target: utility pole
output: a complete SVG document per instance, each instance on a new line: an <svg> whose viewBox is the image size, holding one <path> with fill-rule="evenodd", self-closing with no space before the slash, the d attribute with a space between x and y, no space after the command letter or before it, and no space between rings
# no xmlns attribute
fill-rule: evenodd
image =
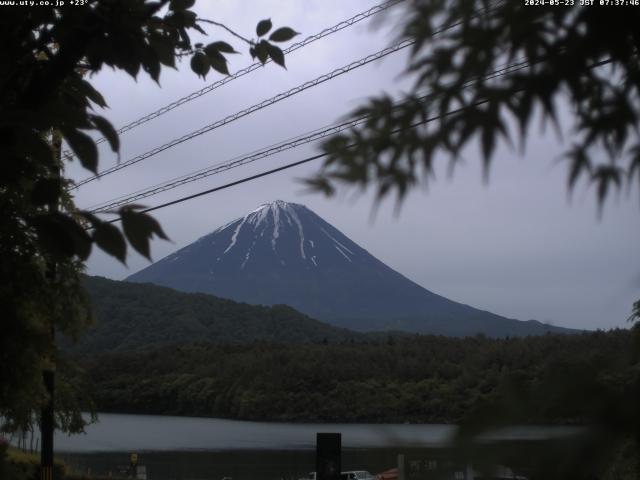
<svg viewBox="0 0 640 480"><path fill-rule="evenodd" d="M55 347L55 328L54 319L50 320L50 349L47 356L44 360L43 379L48 398L42 409L40 425L41 435L41 480L53 480L54 447L53 443L55 424L54 413L55 367L54 351ZM53 153L55 165L54 167L55 175L60 176L61 160L62 137L59 130L54 128L51 134L51 146ZM52 283L56 281L57 273L57 267L54 260L49 260L47 263L46 280ZM59 208L58 198L48 205L50 213L57 212Z"/></svg>

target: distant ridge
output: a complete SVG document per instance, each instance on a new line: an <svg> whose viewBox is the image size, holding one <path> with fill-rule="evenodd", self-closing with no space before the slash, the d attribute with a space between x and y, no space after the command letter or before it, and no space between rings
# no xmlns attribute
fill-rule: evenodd
<svg viewBox="0 0 640 480"><path fill-rule="evenodd" d="M548 325L532 320L525 322L507 318L444 298L418 285L378 260L339 231L303 205L278 200L263 205L127 278L131 282L149 282L187 292L201 292L248 303L265 305L286 304L312 317L341 327L363 331L388 330L460 336L483 334L496 337L541 334L548 332L569 333L578 331Z"/></svg>
<svg viewBox="0 0 640 480"><path fill-rule="evenodd" d="M82 336L80 343L74 346L66 345L66 349L79 352L123 351L191 343L244 344L259 341L281 343L307 343L340 342L360 339L361 334L334 327L312 319L285 305L269 307L248 305L204 294L185 293L150 284L135 284L98 277L84 277L84 285L90 296L96 320L95 326Z"/></svg>

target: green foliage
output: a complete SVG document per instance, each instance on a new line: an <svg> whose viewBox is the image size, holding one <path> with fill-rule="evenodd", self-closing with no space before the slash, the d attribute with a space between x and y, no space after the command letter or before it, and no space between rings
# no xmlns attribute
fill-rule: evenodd
<svg viewBox="0 0 640 480"><path fill-rule="evenodd" d="M361 334L330 326L310 318L284 305L270 307L245 304L204 294L189 294L150 284L118 282L98 277L85 277L84 285L91 299L96 321L77 344L66 347L73 352L98 352L156 347L172 344L191 343L195 340L223 344L259 341L275 341L289 343L318 343L325 339L332 342L343 341L352 338L362 338Z"/></svg>
<svg viewBox="0 0 640 480"><path fill-rule="evenodd" d="M288 27L282 27L273 32L269 37L269 41L281 42L285 42L290 40L294 37L300 33L296 32L292 29Z"/></svg>
<svg viewBox="0 0 640 480"><path fill-rule="evenodd" d="M15 449L7 449L7 446L0 444L0 478L15 480L38 480L41 478L40 465L40 455L25 453ZM52 480L63 480L67 478L65 465L59 460L55 458L53 466L53 476Z"/></svg>
<svg viewBox="0 0 640 480"><path fill-rule="evenodd" d="M414 42L406 72L416 79L412 90L395 102L386 96L374 98L353 113L352 117L368 116L367 122L325 142L322 149L329 154L319 175L309 180L310 186L329 194L340 184L363 187L374 183L379 199L394 192L400 201L411 187L429 180L434 170L436 157L455 165L465 146L473 139L479 140L485 169L489 168L497 146L500 142L510 144L517 137L524 148L535 111L561 131L568 131L572 144L566 152L569 173L568 186L570 191L582 177L594 186L600 206L612 190L640 186L640 134L638 128L640 113L640 69L638 25L640 12L637 8L585 8L577 2L548 9L527 7L521 2L491 2L487 0L437 0L411 2L400 37ZM556 112L563 99L569 103L572 123L565 126ZM518 64L518 68L504 69L505 64Z"/></svg>
<svg viewBox="0 0 640 480"><path fill-rule="evenodd" d="M247 345L182 345L146 351L104 353L83 358L101 411L212 416L252 420L292 421L460 423L456 452L480 469L498 464L509 465L533 480L637 479L639 456L637 440L638 422L637 400L640 396L640 372L636 347L640 329L630 330L504 339L490 339L482 336L462 338L395 335L391 343L386 335L350 341L297 345L258 343ZM579 425L574 434L540 442L477 442L478 436L504 426L523 425Z"/></svg>
<svg viewBox="0 0 640 480"><path fill-rule="evenodd" d="M258 58L263 65L270 58L277 64L285 68L285 64L284 55L281 49L263 38L258 42L252 42L252 46L250 52L253 58ZM272 33L269 37L269 41L280 42L289 41L299 33L288 27L281 27ZM272 28L272 23L270 19L266 19L259 22L256 28L256 33L258 37L262 37L268 33Z"/></svg>
<svg viewBox="0 0 640 480"><path fill-rule="evenodd" d="M38 412L41 403L46 397L42 383L42 371L45 366L45 355L54 359L58 356L51 343L51 329L54 324L57 330L74 338L85 328L90 319L88 303L80 285L77 264L69 262L57 264L57 277L53 280L47 278L45 263L34 253L32 257L12 256L0 251L3 260L0 264L2 279L12 280L0 282L0 295L3 307L3 319L0 323L0 362L7 367L0 370L0 414L10 426L23 427L33 421L33 412ZM65 411L65 403L58 403L60 410ZM25 248L24 255L28 256L32 249Z"/></svg>
<svg viewBox="0 0 640 480"><path fill-rule="evenodd" d="M600 209L610 193L623 190L638 191L640 176L640 36L638 30L640 10L631 6L620 8L583 7L578 0L547 9L527 6L523 2L478 0L416 0L408 8L408 16L404 17L400 39L414 42L406 72L416 80L411 90L396 101L385 95L370 100L351 114L352 118L367 117L362 124L325 142L322 147L327 156L319 173L306 181L313 189L332 195L339 185L361 187L375 186L378 201L394 193L400 202L412 187L429 182L436 168L436 159L454 167L471 141L479 142L481 161L487 175L498 145L520 143L523 150L536 115L571 140L563 155L568 169L568 191L572 191L582 179L593 188ZM525 420L537 412L552 419L575 415L588 421L595 431L591 438L567 443L546 458L535 478L598 478L616 448L630 437L637 456L640 427L637 410L640 393L638 379L637 327L634 342L625 347L626 362L616 366L589 361L557 366L538 379L529 378L534 367L508 382L501 400L465 424L469 435L501 425ZM640 303L636 301L630 320L638 320ZM558 116L558 106L568 104L568 115Z"/></svg>
<svg viewBox="0 0 640 480"><path fill-rule="evenodd" d="M55 360L57 353L51 339L52 330L73 338L90 323L89 308L81 289L79 273L94 245L124 263L128 244L148 259L150 238L168 238L155 220L131 207L114 212L123 218L122 230L91 214L77 210L69 193L70 181L64 177L64 164L77 159L83 167L94 173L99 171L98 150L91 134L97 133L105 137L113 151L117 153L120 145L117 131L107 119L94 111L107 106L106 101L86 78L106 67L124 71L135 79L142 70L158 83L162 67L175 67L177 58L191 56L193 70L204 78L209 68L228 75L225 55L236 53L232 46L223 41L213 42L205 47L192 45L190 35L195 31L206 35L200 24L212 23L237 34L224 25L198 18L191 9L194 0L98 0L77 8L67 5L48 8L4 7L0 19L0 42L5 46L0 53L0 185L0 301L3 307L3 320L0 324L0 360L5 367L0 374L0 417L15 427L32 421L46 397L42 389L41 373L46 357ZM59 159L63 140L74 153ZM78 418L66 417L72 426Z"/></svg>
<svg viewBox="0 0 640 480"><path fill-rule="evenodd" d="M431 336L396 336L392 344L384 337L364 337L300 345L262 342L240 345L216 345L210 344L171 346L146 351L108 352L82 357L100 411L213 416L255 420L308 421L456 423L476 417L493 406L506 401L505 424L518 412L521 423L558 423L585 424L597 415L597 401L604 397L616 402L619 396L629 395L630 406L635 393L621 386L640 381L628 351L633 338L628 331L619 330L606 333L598 332L575 335L549 335L523 338L493 339L482 337L454 338ZM510 395L514 382L521 386L522 397L513 403ZM623 417L627 412L609 412Z"/></svg>
<svg viewBox="0 0 640 480"><path fill-rule="evenodd" d="M272 27L272 23L270 19L266 19L261 21L257 24L256 31L257 36L260 37L264 35L269 32Z"/></svg>

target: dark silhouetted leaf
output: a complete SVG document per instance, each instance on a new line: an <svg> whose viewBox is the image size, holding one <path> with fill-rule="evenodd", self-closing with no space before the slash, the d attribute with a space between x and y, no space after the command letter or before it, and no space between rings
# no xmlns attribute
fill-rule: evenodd
<svg viewBox="0 0 640 480"><path fill-rule="evenodd" d="M94 173L97 173L98 160L98 151L93 139L86 134L76 129L63 129L62 132L65 140L69 145L79 159L83 167Z"/></svg>
<svg viewBox="0 0 640 480"><path fill-rule="evenodd" d="M226 53L238 53L231 45L226 42L222 41L217 41L207 45L204 49L207 54L209 49L212 49L219 52Z"/></svg>
<svg viewBox="0 0 640 480"><path fill-rule="evenodd" d="M135 206L128 206L120 209L120 215L122 219L123 229L127 239L134 249L151 261L149 240L155 235L163 239L168 240L168 238L157 221L152 217L146 214L137 212Z"/></svg>
<svg viewBox="0 0 640 480"><path fill-rule="evenodd" d="M136 79L141 65L141 61L136 57L130 55L122 59L121 64L122 68L133 78Z"/></svg>
<svg viewBox="0 0 640 480"><path fill-rule="evenodd" d="M597 198L599 207L602 208L605 199L612 184L619 189L621 186L621 172L620 168L613 165L599 165L592 175L592 179L597 185Z"/></svg>
<svg viewBox="0 0 640 480"><path fill-rule="evenodd" d="M86 81L81 79L77 84L81 92L94 103L99 106L103 108L107 107L106 102L100 92L97 91L90 83Z"/></svg>
<svg viewBox="0 0 640 480"><path fill-rule="evenodd" d="M105 223L104 223L96 228L93 238L97 245L107 253L113 256L126 265L126 243L122 234L115 226Z"/></svg>
<svg viewBox="0 0 640 480"><path fill-rule="evenodd" d="M104 117L95 115L89 116L96 127L107 140L113 152L118 152L120 144L119 143L119 137L117 132L111 123Z"/></svg>
<svg viewBox="0 0 640 480"><path fill-rule="evenodd" d="M159 84L159 79L160 75L161 67L160 63L158 59L154 57L146 57L142 63L143 65L143 69L148 73L151 78Z"/></svg>
<svg viewBox="0 0 640 480"><path fill-rule="evenodd" d="M155 2L149 2L145 4L145 5L147 9L147 15L151 16L152 15L156 14L166 3L165 1L157 1Z"/></svg>
<svg viewBox="0 0 640 480"><path fill-rule="evenodd" d="M184 25L187 27L194 28L198 25L196 23L197 17L196 13L192 11L182 11L181 14L184 20ZM205 35L206 35L206 32L202 32L204 31L198 30Z"/></svg>
<svg viewBox="0 0 640 480"><path fill-rule="evenodd" d="M222 74L229 75L229 72L226 58L218 51L213 49L209 49L207 53L210 64L212 68Z"/></svg>
<svg viewBox="0 0 640 480"><path fill-rule="evenodd" d="M256 28L256 32L259 37L264 35L269 32L269 31L272 27L272 23L270 19L267 19L263 20L258 23Z"/></svg>
<svg viewBox="0 0 640 480"><path fill-rule="evenodd" d="M150 37L149 42L151 46L155 52L157 56L159 61L166 66L175 67L174 47L170 40L166 37L157 35Z"/></svg>
<svg viewBox="0 0 640 480"><path fill-rule="evenodd" d="M630 185L633 180L634 176L636 176L640 186L640 144L633 147L630 152L631 156L629 168L627 172L627 180Z"/></svg>
<svg viewBox="0 0 640 480"><path fill-rule="evenodd" d="M97 246L107 253L113 256L125 265L126 263L126 254L127 246L124 237L118 228L111 224L100 219L95 215L86 211L81 211L80 215L87 219L91 224L93 231L92 237Z"/></svg>
<svg viewBox="0 0 640 480"><path fill-rule="evenodd" d="M190 64L192 69L198 76L202 76L203 79L206 78L206 75L210 69L211 65L208 57L204 53L200 52L197 52L192 56Z"/></svg>
<svg viewBox="0 0 640 480"><path fill-rule="evenodd" d="M171 0L170 5L170 9L175 10L185 10L190 8L195 4L195 0Z"/></svg>
<svg viewBox="0 0 640 480"><path fill-rule="evenodd" d="M309 192L316 192L324 194L327 197L333 196L335 193L335 188L332 184L327 178L320 176L315 177L307 178L302 181L306 185Z"/></svg>
<svg viewBox="0 0 640 480"><path fill-rule="evenodd" d="M269 46L268 42L267 42L263 40L255 46L255 54L261 63L264 65L269 57L269 50L268 46Z"/></svg>
<svg viewBox="0 0 640 480"><path fill-rule="evenodd" d="M82 261L87 259L91 251L91 239L84 229L72 218L64 214L56 212L40 215L34 218L31 223L35 228L39 239L45 249L56 255L67 257L78 256Z"/></svg>
<svg viewBox="0 0 640 480"><path fill-rule="evenodd" d="M295 31L289 27L283 27L274 31L269 37L269 41L280 42L285 42L290 40L294 37L300 33Z"/></svg>
<svg viewBox="0 0 640 480"><path fill-rule="evenodd" d="M488 168L488 165L495 147L495 133L493 129L487 127L482 129L481 136L481 141L483 156L483 163L485 164L485 168Z"/></svg>
<svg viewBox="0 0 640 480"><path fill-rule="evenodd" d="M93 227L95 228L93 238L95 242L102 250L118 259L118 260L124 264L126 263L126 243L122 234L118 228L105 222L103 222Z"/></svg>
<svg viewBox="0 0 640 480"><path fill-rule="evenodd" d="M570 170L568 180L568 187L570 191L574 188L579 177L583 172L590 173L591 171L591 163L589 157L583 148L575 145L572 150L565 155L571 162Z"/></svg>
<svg viewBox="0 0 640 480"><path fill-rule="evenodd" d="M275 63L281 66L286 69L285 62L284 54L280 48L267 42L267 50L269 55Z"/></svg>

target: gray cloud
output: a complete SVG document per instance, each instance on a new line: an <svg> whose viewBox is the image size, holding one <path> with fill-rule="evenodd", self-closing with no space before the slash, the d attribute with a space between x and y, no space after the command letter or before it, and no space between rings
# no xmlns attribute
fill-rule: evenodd
<svg viewBox="0 0 640 480"><path fill-rule="evenodd" d="M157 212L157 216L173 241L153 243L153 258L160 258L267 201L281 199L303 203L384 262L430 290L455 300L519 319L532 318L570 327L605 328L624 325L633 301L640 297L637 198L611 199L599 221L592 191L578 190L570 203L567 198L565 166L553 166L562 148L554 135L535 132L530 136L524 157L505 148L498 151L488 185L483 182L477 149L471 147L465 154L466 160L449 179L444 164L426 192L416 190L406 200L398 217L393 214L393 202L384 203L371 223L372 194L366 191L353 202L348 194L329 200L305 193L297 179L313 173L318 165L308 165ZM367 97L385 91L396 92L409 87L408 79L397 80L406 57L399 53L330 82L156 156L143 163L87 185L77 192L77 204L86 207L248 152L335 121ZM124 160L388 45L391 20L373 29L360 25L313 44L287 57L288 71L270 65L122 136L122 156ZM276 25L290 25L308 35L374 5L364 1L241 1L203 2L203 16L225 22L250 36L257 21L270 16ZM112 106L105 114L119 126L216 80L212 75L203 83L184 65L179 72L167 71L161 76L162 89L142 76L136 83L120 73L104 71L92 79ZM145 200L144 204L153 205L241 178L316 153L311 145ZM132 254L127 269L98 251L89 259L87 272L119 279L146 265L146 260ZM232 72L251 62L244 47L217 30L210 38L230 40L244 53L233 58ZM100 149L103 169L118 160L105 149ZM87 176L73 163L68 171L75 179Z"/></svg>

